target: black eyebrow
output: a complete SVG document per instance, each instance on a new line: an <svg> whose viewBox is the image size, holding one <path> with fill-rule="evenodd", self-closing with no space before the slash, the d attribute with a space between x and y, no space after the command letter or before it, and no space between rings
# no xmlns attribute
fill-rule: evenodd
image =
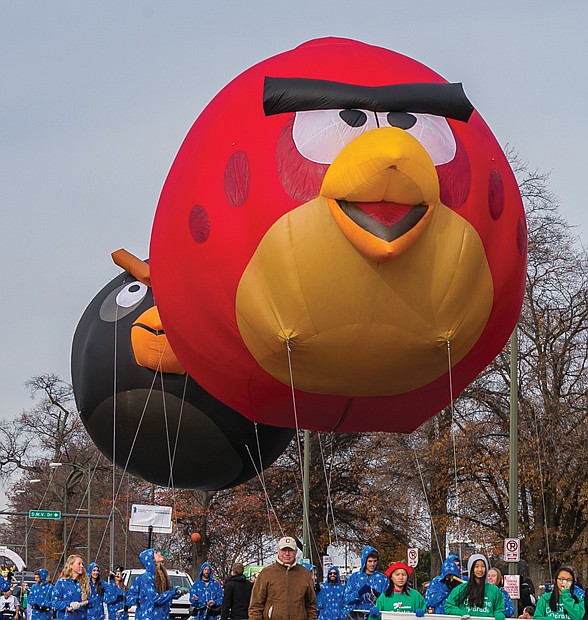
<svg viewBox="0 0 588 620"><path fill-rule="evenodd" d="M322 80L303 78L285 78L265 77L263 105L266 116L290 112L332 109L362 109L377 112L410 112L436 115L467 122L474 109L471 103L466 96L461 83L410 83L372 87Z"/></svg>

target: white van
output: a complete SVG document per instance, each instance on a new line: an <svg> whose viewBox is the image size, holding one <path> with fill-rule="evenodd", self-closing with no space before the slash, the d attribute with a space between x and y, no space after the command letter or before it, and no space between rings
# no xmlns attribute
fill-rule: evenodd
<svg viewBox="0 0 588 620"><path fill-rule="evenodd" d="M188 620L190 612L189 592L172 601L170 612L170 620ZM167 569L172 588L178 588L185 589L189 591L193 583L191 577L185 572L173 569ZM126 587L129 588L137 577L145 572L145 569L128 569L123 572L123 580ZM135 616L135 606L129 608L129 620L134 620Z"/></svg>

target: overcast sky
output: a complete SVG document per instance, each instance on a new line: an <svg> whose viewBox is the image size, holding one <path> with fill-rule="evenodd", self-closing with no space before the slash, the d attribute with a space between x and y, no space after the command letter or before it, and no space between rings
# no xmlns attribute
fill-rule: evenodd
<svg viewBox="0 0 588 620"><path fill-rule="evenodd" d="M3 334L0 417L13 418L32 404L24 382L38 373L56 373L70 381L69 359L72 336L79 318L92 297L120 271L110 260L110 252L122 246L143 258L147 256L151 224L159 193L175 154L193 121L211 98L229 81L253 64L317 36L344 36L396 50L425 63L450 81L463 82L467 94L502 144L511 143L532 167L551 173L551 189L560 197L564 217L575 227L584 244L588 237L588 216L584 193L587 132L584 117L588 99L587 44L588 3L584 1L546 2L542 0L511 2L360 0L233 1L71 0L0 0L0 149L1 253L4 277L0 315Z"/></svg>

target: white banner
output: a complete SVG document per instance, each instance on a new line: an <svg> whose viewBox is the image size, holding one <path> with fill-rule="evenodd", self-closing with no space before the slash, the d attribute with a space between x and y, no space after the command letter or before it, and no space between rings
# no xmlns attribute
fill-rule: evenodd
<svg viewBox="0 0 588 620"><path fill-rule="evenodd" d="M133 504L129 524L129 531L149 532L150 528L153 533L164 533L168 534L172 533L172 507L167 506L139 505Z"/></svg>

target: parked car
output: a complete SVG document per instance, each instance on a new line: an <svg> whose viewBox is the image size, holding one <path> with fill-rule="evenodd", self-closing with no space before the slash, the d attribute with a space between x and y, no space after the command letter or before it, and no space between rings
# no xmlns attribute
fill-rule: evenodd
<svg viewBox="0 0 588 620"><path fill-rule="evenodd" d="M189 592L172 601L170 612L170 620L188 620L190 613ZM185 572L174 569L167 569L167 571L172 587L184 589L189 591L193 583L191 577ZM137 577L146 571L143 569L128 569L123 572L123 580L126 587L129 588ZM134 620L135 614L135 608L134 606L129 609L129 620Z"/></svg>

